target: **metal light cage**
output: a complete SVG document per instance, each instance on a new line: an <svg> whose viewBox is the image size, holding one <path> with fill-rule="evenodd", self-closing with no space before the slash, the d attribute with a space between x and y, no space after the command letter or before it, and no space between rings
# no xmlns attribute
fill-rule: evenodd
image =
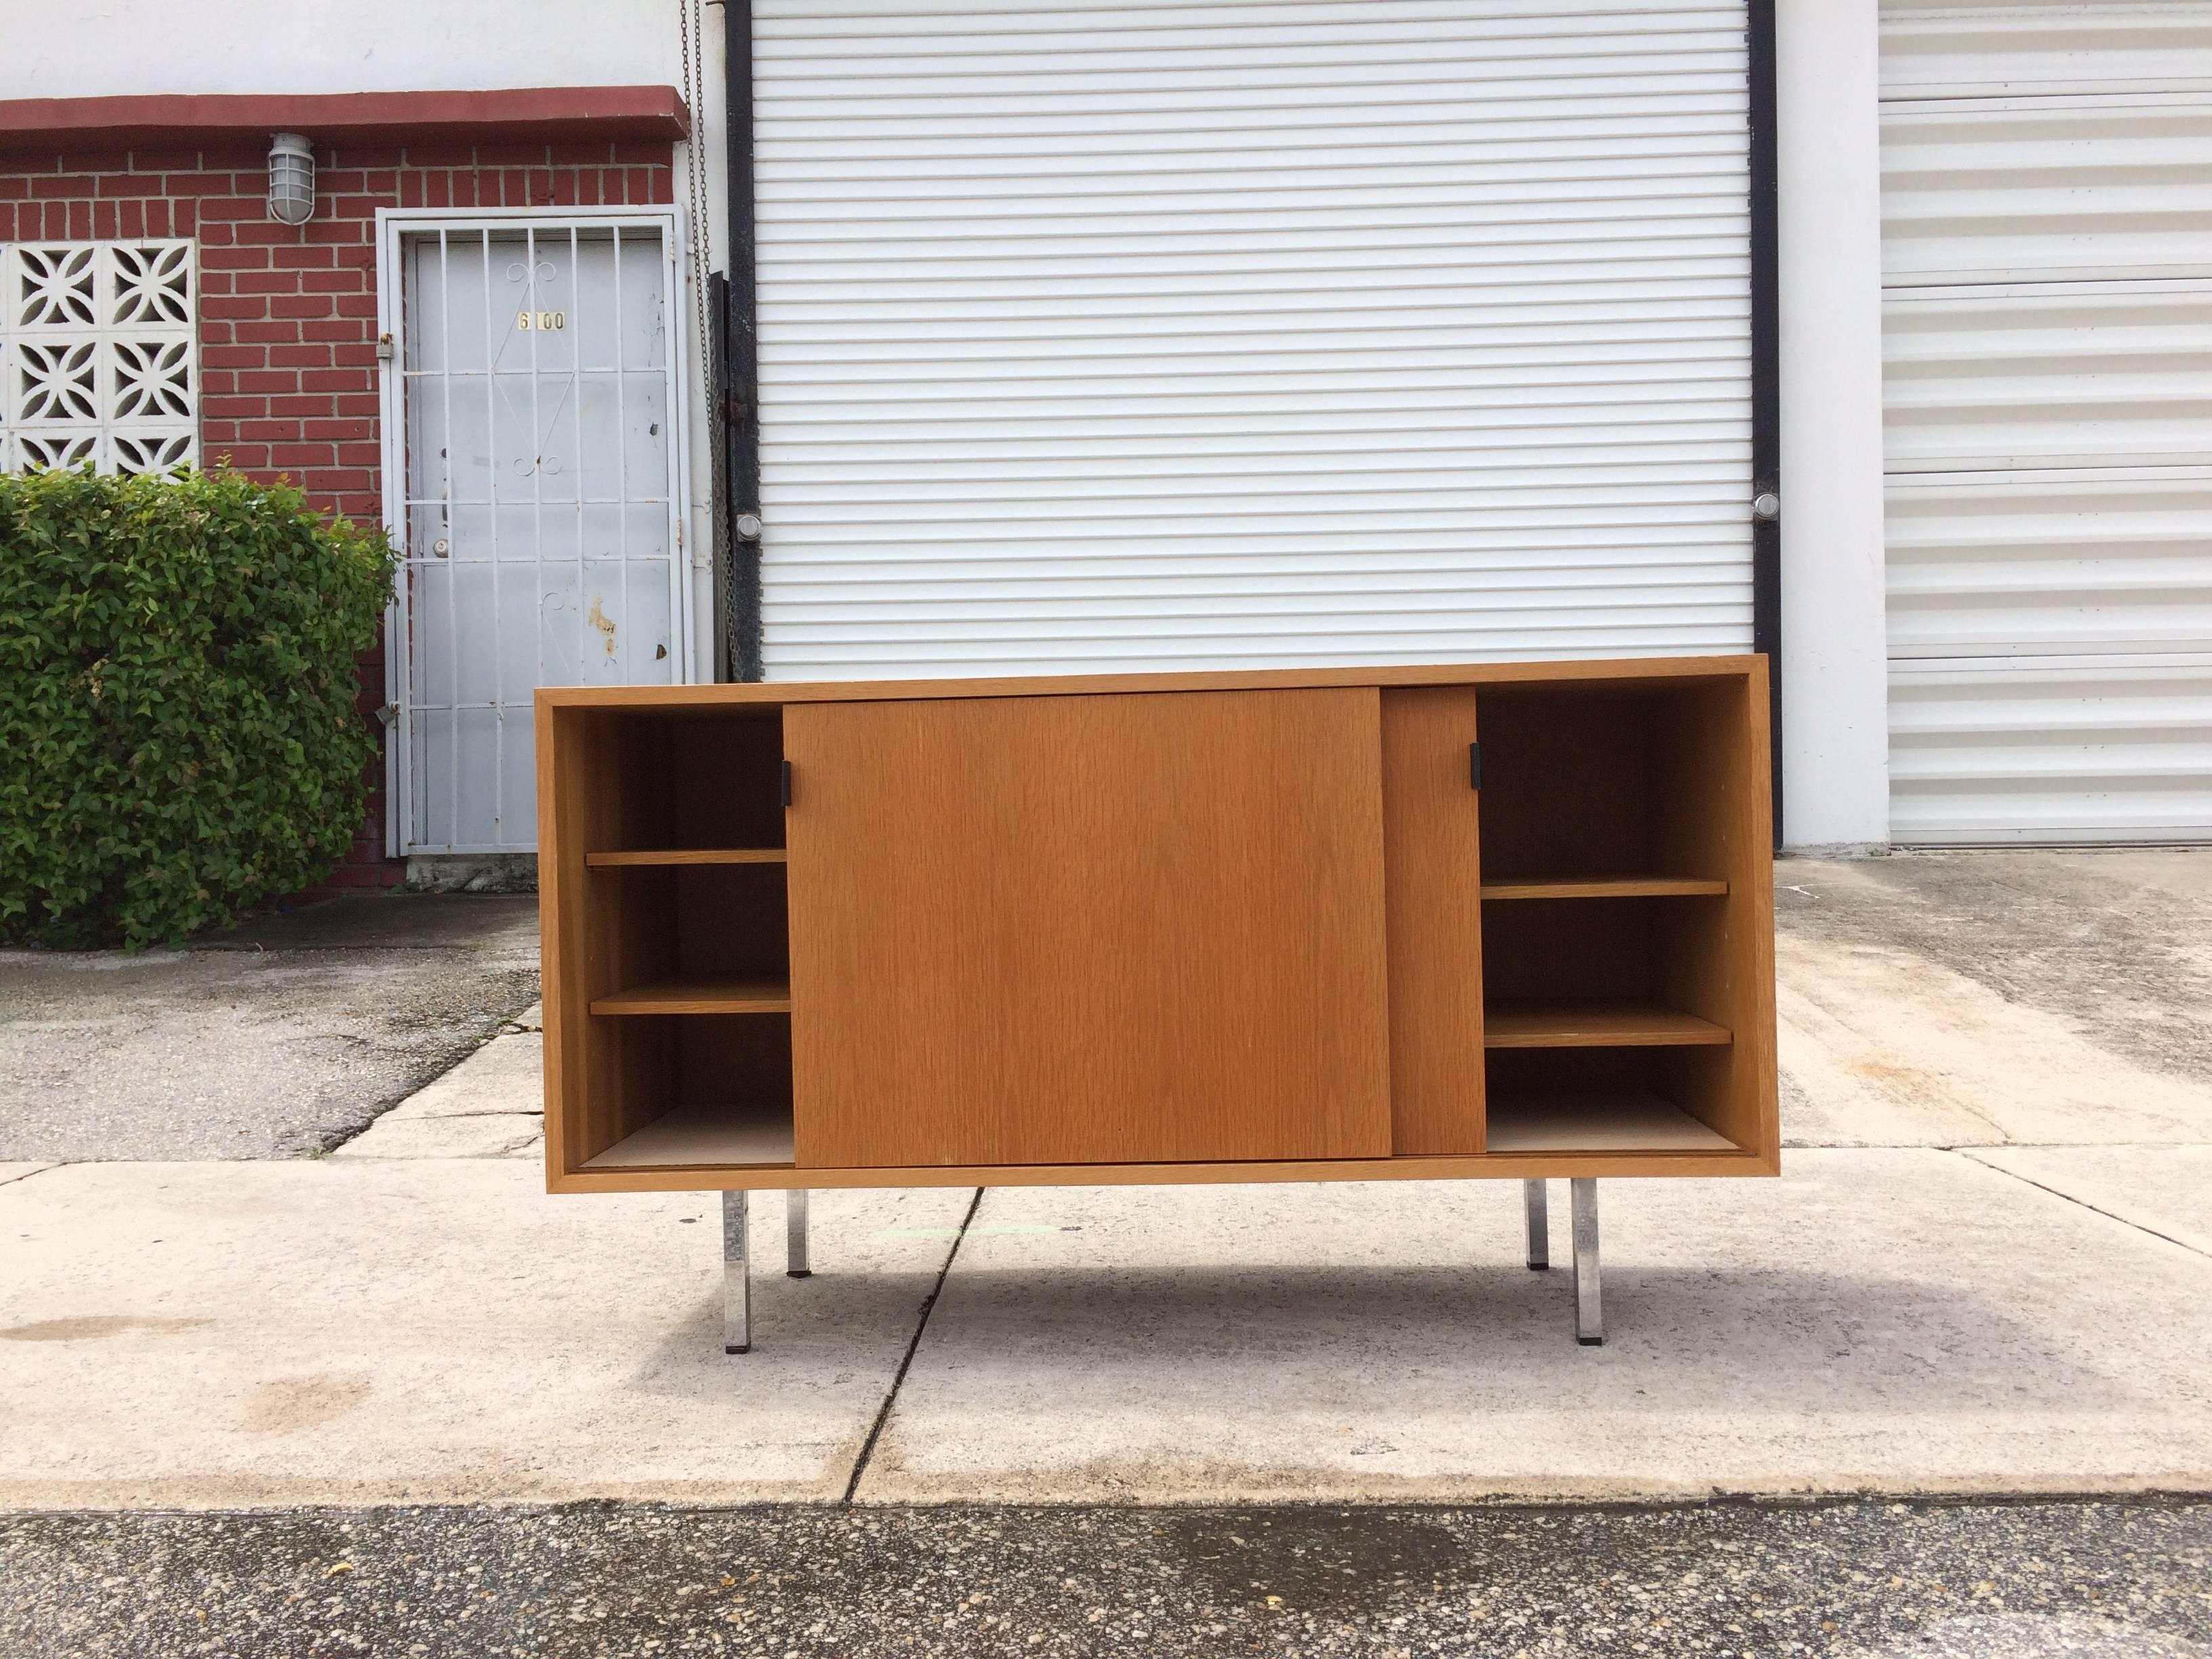
<svg viewBox="0 0 2212 1659"><path fill-rule="evenodd" d="M268 212L271 219L291 226L307 223L313 216L315 165L312 144L306 137L295 133L273 134L269 152Z"/></svg>

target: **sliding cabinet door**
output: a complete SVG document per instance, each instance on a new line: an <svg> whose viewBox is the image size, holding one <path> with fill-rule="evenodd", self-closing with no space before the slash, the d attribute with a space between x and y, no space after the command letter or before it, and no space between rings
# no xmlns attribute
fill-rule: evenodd
<svg viewBox="0 0 2212 1659"><path fill-rule="evenodd" d="M1381 711L1387 884L1395 1152L1398 1155L1477 1154L1484 1151L1485 1057L1482 1015L1480 811L1472 750L1476 739L1476 692L1470 685L1385 690Z"/></svg>
<svg viewBox="0 0 2212 1659"><path fill-rule="evenodd" d="M1382 1157L1390 1146L1378 698L1374 689L1012 697L793 705L784 718L793 793L787 819L797 1154L802 1168Z"/></svg>

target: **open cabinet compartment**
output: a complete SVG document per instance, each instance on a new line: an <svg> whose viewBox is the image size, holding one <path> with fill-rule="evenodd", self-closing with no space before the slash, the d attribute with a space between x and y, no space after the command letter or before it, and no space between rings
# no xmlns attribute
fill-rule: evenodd
<svg viewBox="0 0 2212 1659"><path fill-rule="evenodd" d="M610 1062L625 1083L619 1097L635 1109L592 1136L606 1146L580 1161L580 1168L596 1170L671 1167L792 1167L794 1156L789 1015L782 1014L664 1015L622 1018L606 1038Z"/></svg>
<svg viewBox="0 0 2212 1659"><path fill-rule="evenodd" d="M784 861L781 709L755 707L730 711L551 710L559 766L540 786L555 792L561 900L545 919L562 933L558 1072L577 1082L548 1101L561 1126L548 1142L566 1172L645 1168L792 1166L793 1141L787 867Z"/></svg>
<svg viewBox="0 0 2212 1659"><path fill-rule="evenodd" d="M782 802L782 727L780 708L756 706L714 714L586 711L598 718L577 729L577 759L590 770L591 787L608 798L593 842L581 849L587 868L621 863L780 862L786 842Z"/></svg>
<svg viewBox="0 0 2212 1659"><path fill-rule="evenodd" d="M1746 793L1765 781L1748 682L1729 679L1485 687L1479 695L1483 767L1481 858L1486 1152L1493 1155L1622 1152L1753 1153L1765 1143L1765 1006L1759 975L1771 969L1761 938L1759 860L1768 856L1762 804Z"/></svg>
<svg viewBox="0 0 2212 1659"><path fill-rule="evenodd" d="M587 1009L594 1016L789 1012L787 881L781 864L748 863L730 865L617 866L592 871L594 895L609 912L610 930L621 935L620 960L595 979Z"/></svg>
<svg viewBox="0 0 2212 1659"><path fill-rule="evenodd" d="M1747 1134L1729 1134L1712 1119L1727 1121L1733 1062L1729 1046L1523 1049L1494 1051L1488 1060L1487 1152L1494 1156L1575 1153L1729 1153L1747 1151L1753 1143Z"/></svg>
<svg viewBox="0 0 2212 1659"><path fill-rule="evenodd" d="M1577 896L1628 896L1618 886L1658 884L1663 892L1712 892L1741 873L1748 820L1742 795L1752 728L1747 681L1734 678L1662 682L1573 682L1480 687L1477 696L1482 763L1481 878L1486 896L1504 897L1518 890L1568 887Z"/></svg>

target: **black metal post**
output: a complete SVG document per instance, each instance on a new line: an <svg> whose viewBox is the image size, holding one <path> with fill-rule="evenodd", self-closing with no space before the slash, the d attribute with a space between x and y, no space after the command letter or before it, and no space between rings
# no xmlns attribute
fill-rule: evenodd
<svg viewBox="0 0 2212 1659"><path fill-rule="evenodd" d="M1754 501L1764 495L1781 502L1778 162L1775 0L1748 0L1748 125L1752 383L1752 491ZM1784 837L1784 804L1781 592L1782 519L1754 512L1753 519L1753 645L1768 661L1771 751L1772 832L1778 849Z"/></svg>
<svg viewBox="0 0 2212 1659"><path fill-rule="evenodd" d="M726 0L726 27L728 264L720 310L723 457L726 489L726 649L731 677L742 682L763 679L761 525L756 276L756 227L753 173L753 89L752 23L750 0Z"/></svg>

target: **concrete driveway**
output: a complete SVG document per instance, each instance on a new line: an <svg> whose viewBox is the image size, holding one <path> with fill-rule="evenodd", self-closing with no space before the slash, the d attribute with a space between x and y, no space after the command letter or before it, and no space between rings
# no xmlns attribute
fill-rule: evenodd
<svg viewBox="0 0 2212 1659"><path fill-rule="evenodd" d="M758 1278L753 1354L720 1352L717 1209L704 1194L550 1199L542 1193L539 1042L530 1012L325 1157L231 1161L26 1160L0 1168L0 1654L11 1631L74 1620L82 1652L165 1652L176 1606L112 1588L151 1557L203 1613L262 1633L236 1652L391 1651L612 1653L1425 1652L2209 1655L2208 1510L2157 1496L2212 1490L2212 853L1967 854L1778 866L1785 1167L1780 1182L1603 1182L1608 1344L1571 1340L1568 1275L1522 1266L1516 1189L1504 1183L821 1194L811 1279ZM1407 1508L1516 1500L1659 1504L1622 1511ZM757 1248L772 1269L781 1207L756 1206ZM2087 1492L2124 1502L1951 1504ZM1336 1571L1388 1584L1340 1593Z"/></svg>
<svg viewBox="0 0 2212 1659"><path fill-rule="evenodd" d="M704 1195L546 1198L538 1164L539 1036L515 1027L319 1161L22 1163L0 1192L0 1504L46 1505L660 1498L686 1501L1651 1499L1742 1493L2124 1492L2212 1489L2212 854L1974 854L1780 866L1786 1171L1780 1182L1604 1182L1608 1346L1586 1351L1571 1340L1568 1275L1521 1266L1517 1189L1504 1183L945 1191L820 1195L813 1279L761 1279L753 1355L720 1352L716 1212ZM773 1196L755 1207L764 1255L781 1222Z"/></svg>

